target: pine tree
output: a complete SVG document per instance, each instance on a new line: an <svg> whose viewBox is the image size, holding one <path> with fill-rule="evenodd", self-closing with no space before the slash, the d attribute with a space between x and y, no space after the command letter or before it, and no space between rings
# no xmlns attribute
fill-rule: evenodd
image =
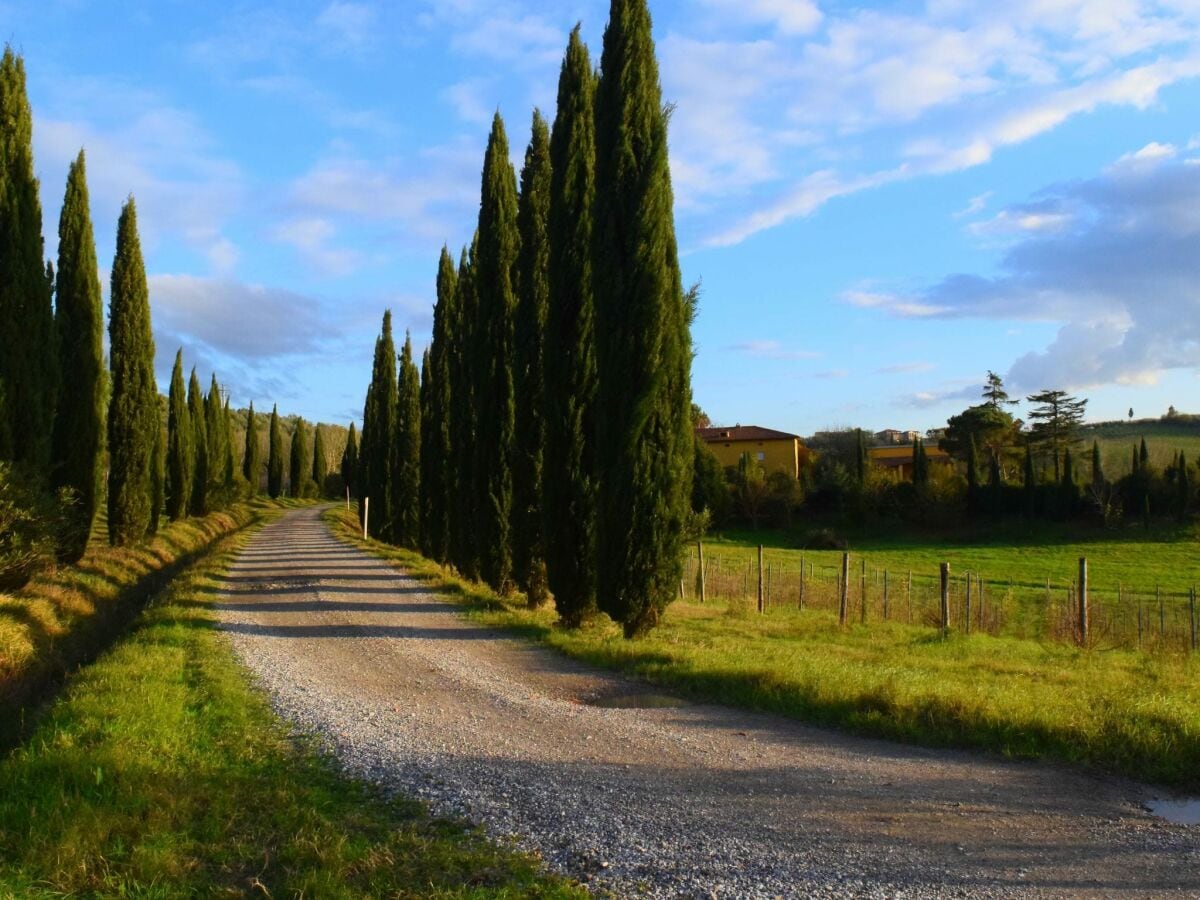
<svg viewBox="0 0 1200 900"><path fill-rule="evenodd" d="M461 574L468 578L477 578L480 571L480 538L477 526L480 504L477 489L475 445L477 438L475 411L476 389L473 366L476 360L476 289L475 254L476 238L470 249L464 248L461 255L456 285L455 315L450 330L454 340L448 348L451 377L451 440L454 450L449 471L452 500L450 533L452 562Z"/></svg>
<svg viewBox="0 0 1200 900"><path fill-rule="evenodd" d="M413 360L411 337L407 332L401 355L397 389L396 435L394 443L393 488L393 542L410 549L418 549L420 536L420 445L421 423L420 394L420 377Z"/></svg>
<svg viewBox="0 0 1200 900"><path fill-rule="evenodd" d="M105 397L103 343L103 310L83 150L69 168L65 197L59 221L58 271L56 288L55 327L59 357L59 383L70 387L61 393L55 414L52 445L51 486L69 489L75 497L70 538L60 546L59 555L62 562L76 562L83 554L98 509L103 471L103 442L105 423Z"/></svg>
<svg viewBox="0 0 1200 900"><path fill-rule="evenodd" d="M138 234L135 203L131 197L123 207L118 224L115 258L111 272L109 334L111 393L108 422L109 473L108 478L108 526L110 543L120 546L134 543L145 535L149 523L151 501L150 464L159 416L154 370L154 345L151 323L148 287Z"/></svg>
<svg viewBox="0 0 1200 900"><path fill-rule="evenodd" d="M450 559L451 512L455 503L453 470L451 368L455 351L452 329L457 317L457 276L453 259L444 245L439 260L437 279L437 302L434 309L432 341L429 352L429 374L428 385L423 376L422 387L427 390L428 404L423 410L423 432L428 438L422 452L423 477L421 490L428 496L428 521L421 531L429 557L444 563Z"/></svg>
<svg viewBox="0 0 1200 900"><path fill-rule="evenodd" d="M187 400L192 431L194 462L192 473L192 488L189 496L188 511L191 516L202 516L208 512L208 483L209 455L206 413L203 394L195 366L190 375Z"/></svg>
<svg viewBox="0 0 1200 900"><path fill-rule="evenodd" d="M516 303L516 267L519 250L516 177L509 159L509 147L502 118L495 113L484 162L475 264L476 268L475 384L476 450L475 476L478 487L479 506L477 523L480 545L480 572L485 582L498 592L507 593L513 586L511 534L515 405L513 370L514 319Z"/></svg>
<svg viewBox="0 0 1200 900"><path fill-rule="evenodd" d="M999 410L1008 405L1017 405L1019 401L1010 400L1007 392L1004 387L1002 377L989 370L982 394L986 404L994 409Z"/></svg>
<svg viewBox="0 0 1200 900"><path fill-rule="evenodd" d="M1027 398L1028 402L1039 405L1028 413L1032 423L1029 440L1036 446L1043 448L1052 454L1054 462L1054 476L1056 481L1061 479L1060 462L1063 451L1071 446L1077 439L1076 434L1085 412L1087 400L1074 397L1061 390L1044 390Z"/></svg>
<svg viewBox="0 0 1200 900"><path fill-rule="evenodd" d="M533 112L531 137L521 174L518 219L520 242L517 270L518 296L514 319L514 348L513 371L515 410L513 461L512 553L515 579L531 606L540 606L548 597L543 544L541 494L545 432L543 387L544 371L544 345L549 293L548 271L549 255L548 215L551 176L548 128L539 110Z"/></svg>
<svg viewBox="0 0 1200 900"><path fill-rule="evenodd" d="M344 485L351 495L357 496L357 487L355 481L358 470L358 442L355 424L352 422L349 427L347 441L341 461L341 473Z"/></svg>
<svg viewBox="0 0 1200 900"><path fill-rule="evenodd" d="M259 493L262 466L261 459L261 453L254 410L253 401L251 401L248 412L244 447L242 472L248 483L249 496L253 498Z"/></svg>
<svg viewBox="0 0 1200 900"><path fill-rule="evenodd" d="M283 474L284 468L281 426L277 411L277 405L274 405L270 419L269 430L267 472L267 486L268 494L271 499L278 499L283 494Z"/></svg>
<svg viewBox="0 0 1200 900"><path fill-rule="evenodd" d="M289 465L289 497L300 498L308 496L307 474L311 461L308 450L307 427L303 418L298 418L296 423L291 442Z"/></svg>
<svg viewBox="0 0 1200 900"><path fill-rule="evenodd" d="M597 150L593 270L596 316L598 391L597 453L600 505L598 536L598 599L600 607L622 625L628 638L653 627L677 592L682 570L682 540L687 519L693 459L691 416L689 306L682 287L675 236L666 122L646 0L612 0L601 62L602 76L596 91Z"/></svg>
<svg viewBox="0 0 1200 900"><path fill-rule="evenodd" d="M26 92L24 61L7 46L0 62L0 114L4 132L0 144L0 393L4 405L0 412L0 460L24 464L39 477L49 469L59 364L56 348L50 272L45 261L39 186L34 170L32 146L32 115ZM143 471L137 478L140 487L149 488L147 466L152 444L144 445ZM141 538L145 522L134 535L131 531L130 540ZM73 280L82 277L78 270L70 274Z"/></svg>
<svg viewBox="0 0 1200 900"><path fill-rule="evenodd" d="M423 354L420 375L420 390L419 395L421 418L420 445L420 551L426 558L437 559L434 520L435 504L434 495L437 491L437 467L435 442L439 431L439 423L432 407L431 347L427 347Z"/></svg>
<svg viewBox="0 0 1200 900"><path fill-rule="evenodd" d="M183 376L182 347L177 351L168 396L168 408L166 468L166 511L170 520L175 521L187 515L193 480L194 453L190 415L187 404Z"/></svg>
<svg viewBox="0 0 1200 900"><path fill-rule="evenodd" d="M208 441L208 461L207 506L215 509L225 482L225 471L228 453L225 443L226 437L224 426L224 410L218 382L214 372L211 376L209 391L204 400L205 410L205 428Z"/></svg>
<svg viewBox="0 0 1200 900"><path fill-rule="evenodd" d="M550 142L551 176L549 219L550 248L548 271L549 289L546 345L554 349L544 355L545 452L543 461L542 500L545 521L543 535L548 581L560 619L568 626L578 626L596 607L596 574L595 405L596 399L595 318L591 257L595 172L594 75L578 24L571 34L559 77L557 111Z"/></svg>
<svg viewBox="0 0 1200 900"><path fill-rule="evenodd" d="M326 483L329 471L326 447L324 437L324 433L319 422L314 427L312 478L316 488L317 497L324 497L326 493Z"/></svg>
<svg viewBox="0 0 1200 900"><path fill-rule="evenodd" d="M396 430L397 390L396 356L392 334L391 313L389 309L384 313L381 333L376 343L372 377L365 402L360 450L360 499L369 499L371 507L368 523L370 535L384 541L391 541L393 536L392 500L393 452Z"/></svg>

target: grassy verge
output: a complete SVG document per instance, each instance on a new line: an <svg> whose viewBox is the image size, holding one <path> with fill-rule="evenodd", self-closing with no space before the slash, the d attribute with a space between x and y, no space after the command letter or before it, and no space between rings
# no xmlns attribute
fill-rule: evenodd
<svg viewBox="0 0 1200 900"><path fill-rule="evenodd" d="M0 896L55 897L66 895L110 896L475 897L582 896L573 886L540 874L533 860L487 843L481 835L456 824L430 819L416 803L386 801L359 784L339 776L321 756L290 738L261 695L252 690L223 638L214 628L209 603L224 569L246 532L219 539L208 556L176 578L111 650L72 677L23 745L0 763Z"/></svg>
<svg viewBox="0 0 1200 900"><path fill-rule="evenodd" d="M326 515L339 535L399 564L444 592L467 602L479 621L515 631L589 663L617 669L699 699L770 711L859 733L923 744L981 749L1023 758L1048 758L1087 764L1143 780L1193 790L1200 788L1200 658L1124 651L1100 652L1007 637L955 635L943 642L928 628L891 621L839 629L833 616L823 611L775 610L761 617L741 605L674 603L663 624L642 640L626 641L603 616L577 632L560 629L551 610L527 610L518 598L503 600L478 584L464 582L416 554L370 541L362 542L352 513L333 509Z"/></svg>
<svg viewBox="0 0 1200 900"><path fill-rule="evenodd" d="M79 563L41 574L19 592L0 595L0 747L12 745L24 731L28 712L69 670L93 658L118 636L149 598L185 566L207 551L217 540L253 522L286 502L263 501L239 504L204 517L166 524L154 538L137 547L115 548L95 539Z"/></svg>

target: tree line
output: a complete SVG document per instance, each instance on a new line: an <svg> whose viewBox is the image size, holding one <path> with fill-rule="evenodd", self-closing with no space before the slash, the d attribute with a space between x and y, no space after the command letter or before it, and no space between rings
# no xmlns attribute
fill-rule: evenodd
<svg viewBox="0 0 1200 900"><path fill-rule="evenodd" d="M246 452L239 468L230 407L213 375L206 395L194 368L185 391L182 348L178 353L164 412L156 385L150 299L133 196L124 203L119 216L110 287L107 362L104 353L104 314L83 149L70 165L59 223L57 260L45 261L42 212L32 150L32 112L27 96L24 60L8 47L0 60L0 353L0 590L20 587L40 566L81 559L104 503L109 543L129 546L157 533L162 515L173 520L209 512L257 490L261 463L252 408L248 418ZM291 444L291 481L299 495L314 496L327 485L328 465L322 429L318 426L311 452L307 445L307 426L300 420ZM282 435L273 412L267 466L270 495L282 493Z"/></svg>
<svg viewBox="0 0 1200 900"><path fill-rule="evenodd" d="M418 368L407 335L398 365L388 312L376 345L356 460L342 460L359 497L369 498L368 529L374 537L419 550L500 592L522 591L535 606L551 597L563 623L575 627L599 610L611 616L630 638L652 628L679 589L693 465L690 383L691 337L696 290L684 292L678 260L667 149L668 110L663 104L646 0L612 0L598 74L576 25L569 38L560 72L556 116L551 126L536 109L519 179L511 165L504 119L495 114L484 157L477 230L456 261L444 246L438 264L432 341Z"/></svg>

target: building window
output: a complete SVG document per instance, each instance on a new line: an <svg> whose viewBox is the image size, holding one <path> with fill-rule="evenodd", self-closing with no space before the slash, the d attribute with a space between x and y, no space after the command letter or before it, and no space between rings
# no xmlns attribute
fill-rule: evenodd
<svg viewBox="0 0 1200 900"><path fill-rule="evenodd" d="M765 451L757 451L757 458L760 462L765 460Z"/></svg>

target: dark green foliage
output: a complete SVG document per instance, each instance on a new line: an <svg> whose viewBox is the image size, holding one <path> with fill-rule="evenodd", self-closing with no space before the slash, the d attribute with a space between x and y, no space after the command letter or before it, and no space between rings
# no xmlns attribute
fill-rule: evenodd
<svg viewBox="0 0 1200 900"><path fill-rule="evenodd" d="M1142 473L1148 473L1151 471L1150 462L1147 445L1144 436L1140 440L1140 447L1138 453L1138 471Z"/></svg>
<svg viewBox="0 0 1200 900"><path fill-rule="evenodd" d="M945 435L939 442L940 449L965 462L969 444L973 442L976 452L1002 454L1017 442L1017 425L1012 415L1001 407L987 403L971 407L948 419Z"/></svg>
<svg viewBox="0 0 1200 900"><path fill-rule="evenodd" d="M22 469L0 460L0 592L13 591L22 587L40 570L52 565L58 542L55 525L58 508L50 494Z"/></svg>
<svg viewBox="0 0 1200 900"><path fill-rule="evenodd" d="M314 427L312 477L318 498L326 495L326 484L329 472L328 460L323 430L318 422Z"/></svg>
<svg viewBox="0 0 1200 900"><path fill-rule="evenodd" d="M701 513L707 510L712 522L718 523L724 520L730 512L732 500L729 486L723 467L705 441L697 435L694 440L694 475L692 487L692 508L694 512Z"/></svg>
<svg viewBox="0 0 1200 900"><path fill-rule="evenodd" d="M278 499L283 494L283 475L284 471L282 430L277 411L277 405L273 405L269 427L267 473L267 484L268 496L272 499Z"/></svg>
<svg viewBox="0 0 1200 900"><path fill-rule="evenodd" d="M26 92L25 62L7 46L0 64L0 114L3 132L0 142L0 399L0 459L27 465L31 471L44 472L49 467L59 364L55 343L51 280L45 260L39 187L34 171L32 144L32 115ZM78 290L80 280L88 277L77 269L71 273L71 290ZM150 446L147 442L140 479L146 480ZM83 479L90 477L89 461L84 460ZM132 539L140 538L145 522ZM80 323L86 331L89 322ZM79 243L87 242L81 234Z"/></svg>
<svg viewBox="0 0 1200 900"><path fill-rule="evenodd" d="M311 462L308 447L307 427L303 418L298 418L296 423L291 442L289 464L289 495L294 498L299 498L310 496L309 480L308 475Z"/></svg>
<svg viewBox="0 0 1200 900"><path fill-rule="evenodd" d="M253 404L251 400L248 412L242 468L243 475L248 483L248 490L251 497L257 496L260 487L260 482L262 466L261 459L261 453Z"/></svg>
<svg viewBox="0 0 1200 900"><path fill-rule="evenodd" d="M476 484L475 453L476 437L474 364L475 360L475 326L477 302L474 242L470 251L463 249L457 277L455 311L449 331L452 339L448 347L451 378L451 441L453 448L450 491L453 498L450 520L451 560L461 574L469 578L478 578L480 559L480 537L476 526L479 501Z"/></svg>
<svg viewBox="0 0 1200 900"><path fill-rule="evenodd" d="M71 531L79 540L59 547L59 559L64 562L75 562L82 556L98 508L103 470L104 402L103 311L85 168L84 154L82 150L69 169L65 196L59 223L58 268L55 311L59 382L67 388L61 392L55 413L52 445L51 484L56 489L69 489L77 500L72 507L77 526Z"/></svg>
<svg viewBox="0 0 1200 900"><path fill-rule="evenodd" d="M1032 447L1027 444L1023 467L1023 495L1024 511L1026 516L1032 517L1036 511L1037 485L1032 452Z"/></svg>
<svg viewBox="0 0 1200 900"><path fill-rule="evenodd" d="M209 453L206 410L203 393L194 366L190 376L187 396L189 415L191 424L194 455L194 464L192 474L192 489L189 496L188 511L190 515L205 515L208 511L208 491Z"/></svg>
<svg viewBox="0 0 1200 900"><path fill-rule="evenodd" d="M481 578L497 592L505 593L512 589L511 519L512 515L512 459L515 426L514 361L514 318L517 298L516 269L519 247L516 177L509 159L509 147L502 119L497 112L494 117L484 161L478 231L478 247L475 258L476 321L472 343L476 349L474 410L476 419L475 474L480 504L475 524L479 533Z"/></svg>
<svg viewBox="0 0 1200 900"><path fill-rule="evenodd" d="M985 400L985 404L996 410L1000 410L1007 405L1017 405L1019 401L1010 400L1009 395L1004 388L1002 377L989 370L982 394Z"/></svg>
<svg viewBox="0 0 1200 900"><path fill-rule="evenodd" d="M224 407L215 373L211 377L209 392L205 397L205 424L208 443L208 474L207 497L209 508L217 508L223 504L227 465L229 453L227 445L228 437L224 412Z"/></svg>
<svg viewBox="0 0 1200 900"><path fill-rule="evenodd" d="M224 482L228 490L232 490L235 484L235 473L237 469L236 451L233 436L233 420L229 397L226 396L223 410L222 425L224 431L223 442L225 449Z"/></svg>
<svg viewBox="0 0 1200 900"><path fill-rule="evenodd" d="M419 400L421 413L420 454L420 553L427 558L436 559L434 548L436 543L433 524L436 487L436 476L435 443L439 430L432 408L432 382L430 356L430 348L426 348L423 354L420 376Z"/></svg>
<svg viewBox="0 0 1200 900"><path fill-rule="evenodd" d="M857 484L860 490L865 488L868 468L868 456L864 429L858 428L856 433L855 475Z"/></svg>
<svg viewBox="0 0 1200 900"><path fill-rule="evenodd" d="M429 374L427 380L423 375L422 386L428 400L422 411L422 433L426 440L422 448L422 493L427 499L427 520L422 529L422 540L426 547L426 555L440 562L447 562L450 558L451 512L455 507L452 431L452 367L456 350L456 336L451 330L457 320L457 276L453 259L444 245L439 260L437 279L437 302L434 309L432 342L429 351Z"/></svg>
<svg viewBox="0 0 1200 900"><path fill-rule="evenodd" d="M393 543L414 550L418 548L420 536L420 441L421 431L420 376L413 360L411 337L407 332L401 355L397 395L396 426L392 474L393 480Z"/></svg>
<svg viewBox="0 0 1200 900"><path fill-rule="evenodd" d="M1098 441L1094 440L1092 451L1092 465L1091 482L1094 489L1101 489L1105 485L1106 481L1102 465L1100 449Z"/></svg>
<svg viewBox="0 0 1200 900"><path fill-rule="evenodd" d="M168 396L168 405L166 479L166 509L168 517L174 522L187 514L193 481L194 451L190 413L187 405L182 370L182 349L177 350Z"/></svg>
<svg viewBox="0 0 1200 900"><path fill-rule="evenodd" d="M520 234L520 254L518 260L518 297L515 315L513 375L515 400L515 439L513 451L513 516L512 539L513 566L516 581L532 606L541 605L548 597L543 544L541 494L545 434L543 388L544 368L543 359L549 295L548 269L549 259L548 221L551 183L549 131L539 111L533 111L532 136L525 155L518 206L518 226Z"/></svg>
<svg viewBox="0 0 1200 900"><path fill-rule="evenodd" d="M367 391L359 456L360 468L360 499L370 498L368 525L371 536L387 541L393 538L392 498L393 454L396 430L397 391L396 356L392 334L391 313L389 309L384 313L380 337L376 341L372 378Z"/></svg>
<svg viewBox="0 0 1200 900"><path fill-rule="evenodd" d="M1060 487L1060 514L1066 517L1074 515L1079 505L1080 499L1079 485L1076 481L1072 454L1069 447L1064 451Z"/></svg>
<svg viewBox="0 0 1200 900"><path fill-rule="evenodd" d="M359 468L358 439L355 425L352 421L349 427L348 437L341 461L341 472L344 485L353 496L357 496L356 476Z"/></svg>
<svg viewBox="0 0 1200 900"><path fill-rule="evenodd" d="M108 481L108 526L110 542L114 545L128 545L143 538L149 525L151 500L150 463L159 422L159 412L154 372L154 345L151 324L148 287L137 228L135 203L131 197L123 207L118 224L116 250L111 276L110 298L109 345L111 376L111 395L108 419L109 472Z"/></svg>
<svg viewBox="0 0 1200 900"><path fill-rule="evenodd" d="M928 483L929 465L923 442L920 438L914 438L913 455L913 465L912 482L915 487L922 488Z"/></svg>
<svg viewBox="0 0 1200 900"><path fill-rule="evenodd" d="M1032 421L1029 439L1035 449L1053 455L1055 482L1061 479L1060 463L1063 452L1077 441L1077 430L1083 419L1087 400L1076 398L1060 390L1045 390L1026 398L1029 403L1038 405L1030 411L1029 417Z"/></svg>
<svg viewBox="0 0 1200 900"><path fill-rule="evenodd" d="M998 454L991 454L989 468L989 510L994 515L1000 515L1004 510L1004 498L1005 492L1003 474Z"/></svg>
<svg viewBox="0 0 1200 900"><path fill-rule="evenodd" d="M596 308L598 390L597 465L600 489L597 566L599 606L622 624L628 637L651 628L677 593L682 569L682 539L688 516L693 457L690 382L691 348L689 325L691 310L682 288L675 237L666 122L646 0L612 0L595 103L597 149L593 270Z"/></svg>
<svg viewBox="0 0 1200 900"><path fill-rule="evenodd" d="M155 438L150 463L150 518L147 528L147 536L152 537L157 534L164 506L165 480L164 461L165 453L165 437L161 423L155 428Z"/></svg>
<svg viewBox="0 0 1200 900"><path fill-rule="evenodd" d="M966 471L967 493L966 497L968 510L974 512L978 510L979 502L978 465L976 447L973 436L968 443L966 461Z"/></svg>
<svg viewBox="0 0 1200 900"><path fill-rule="evenodd" d="M575 26L564 58L558 86L557 114L550 141L551 177L549 220L550 241L548 271L549 287L546 345L554 350L544 355L545 449L543 459L542 503L545 520L543 535L548 581L559 614L565 625L578 625L595 607L596 576L595 403L596 392L595 317L591 262L593 209L595 190L594 78L588 52Z"/></svg>
<svg viewBox="0 0 1200 900"><path fill-rule="evenodd" d="M1180 520L1186 519L1190 508L1191 500L1191 481L1185 454L1180 450L1176 478L1176 512Z"/></svg>

